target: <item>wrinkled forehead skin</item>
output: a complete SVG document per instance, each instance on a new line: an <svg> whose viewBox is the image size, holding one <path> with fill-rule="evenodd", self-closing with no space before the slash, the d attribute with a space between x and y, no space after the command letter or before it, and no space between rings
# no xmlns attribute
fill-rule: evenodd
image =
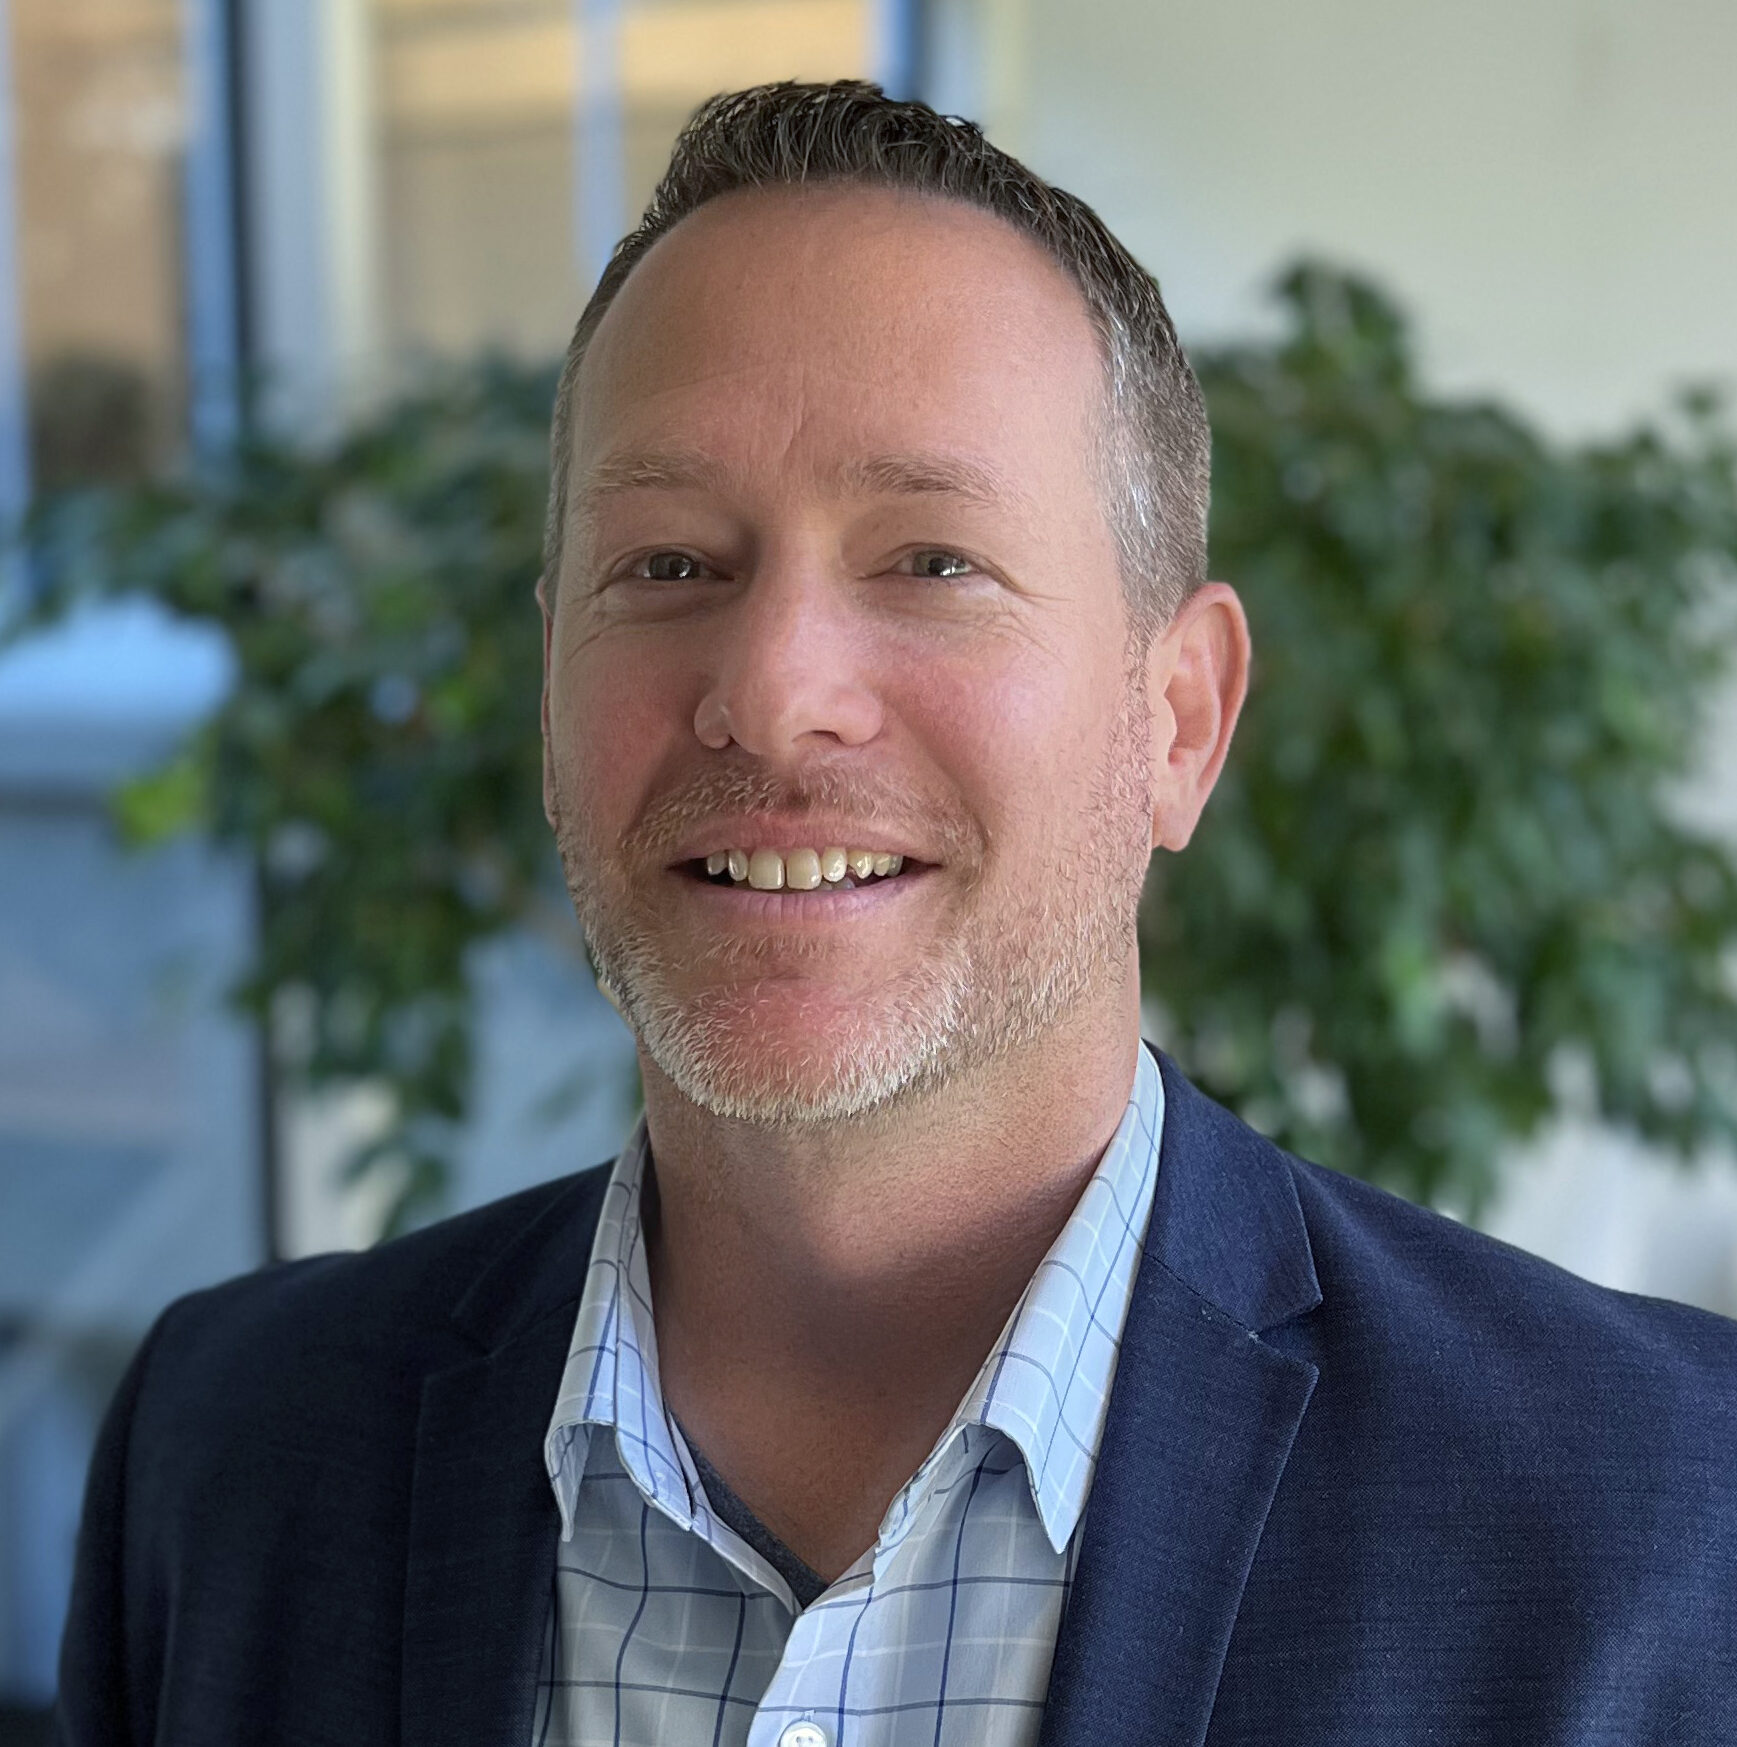
<svg viewBox="0 0 1737 1747"><path fill-rule="evenodd" d="M825 493L839 469L868 456L919 451L957 456L1001 489L1010 515L1048 519L1050 533L1077 532L1096 554L1114 564L1094 462L1106 387L1099 343L1083 300L1067 274L1034 243L992 215L950 199L848 187L731 193L694 212L654 246L631 275L594 333L577 383L568 538L584 537L585 485L601 461L676 448L715 459L757 492Z"/></svg>

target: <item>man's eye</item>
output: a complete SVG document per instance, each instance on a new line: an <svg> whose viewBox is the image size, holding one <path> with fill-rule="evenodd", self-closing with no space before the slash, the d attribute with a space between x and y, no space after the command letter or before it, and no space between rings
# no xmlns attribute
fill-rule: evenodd
<svg viewBox="0 0 1737 1747"><path fill-rule="evenodd" d="M681 582L699 580L708 573L708 567L692 555L677 551L661 551L648 554L634 564L634 574L658 582Z"/></svg>
<svg viewBox="0 0 1737 1747"><path fill-rule="evenodd" d="M970 575L975 567L959 553L937 549L919 551L911 555L910 563L913 575L921 577L942 579Z"/></svg>

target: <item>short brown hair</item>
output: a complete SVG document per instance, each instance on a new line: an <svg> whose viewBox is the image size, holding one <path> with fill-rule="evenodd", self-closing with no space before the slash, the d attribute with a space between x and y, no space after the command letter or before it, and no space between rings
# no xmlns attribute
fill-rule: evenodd
<svg viewBox="0 0 1737 1747"><path fill-rule="evenodd" d="M1108 408L1101 462L1132 622L1144 631L1164 622L1204 579L1211 439L1200 392L1155 282L1084 201L1047 183L986 140L978 126L916 102L894 100L864 81L826 84L777 83L720 95L707 101L685 126L639 225L618 243L575 328L558 389L552 432L553 477L545 532L545 573L551 582L558 575L568 502L573 403L579 370L593 333L629 274L655 242L697 209L724 194L750 189L850 183L952 198L991 213L1032 239L1070 275L1084 299L1104 352Z"/></svg>

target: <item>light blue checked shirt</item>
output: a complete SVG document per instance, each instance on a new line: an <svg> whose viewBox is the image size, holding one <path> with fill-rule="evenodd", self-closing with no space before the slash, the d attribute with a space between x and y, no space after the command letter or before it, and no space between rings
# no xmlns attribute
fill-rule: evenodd
<svg viewBox="0 0 1737 1747"><path fill-rule="evenodd" d="M1014 1747L1035 1741L1126 1314L1152 1205L1163 1111L1163 1087L1152 1056L1142 1047L1129 1106L1095 1173L937 1445L886 1511L875 1545L804 1610L779 1572L713 1511L685 1440L661 1398L639 1198L649 1150L642 1124L613 1166L545 1452L563 1527L533 1735L537 1747L770 1747Z"/></svg>

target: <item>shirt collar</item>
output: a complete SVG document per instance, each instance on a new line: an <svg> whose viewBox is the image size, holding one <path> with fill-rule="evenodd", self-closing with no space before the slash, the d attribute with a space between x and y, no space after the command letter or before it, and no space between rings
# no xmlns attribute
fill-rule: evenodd
<svg viewBox="0 0 1737 1747"><path fill-rule="evenodd" d="M1152 1054L1141 1046L1128 1107L1077 1205L1036 1272L958 1411L955 1425L978 1424L998 1430L1015 1444L1025 1461L1033 1498L1051 1546L1060 1553L1071 1538L1090 1491L1122 1334L1153 1203L1164 1110L1163 1084Z"/></svg>
<svg viewBox="0 0 1737 1747"><path fill-rule="evenodd" d="M880 1539L884 1550L908 1532L946 1457L978 1425L1000 1432L1015 1445L1025 1463L1035 1506L1052 1548L1061 1553L1073 1534L1090 1489L1121 1337L1153 1200L1164 1110L1162 1081L1149 1050L1141 1047L1128 1107L1088 1184L933 1452L889 1508ZM613 1427L621 1462L647 1499L684 1530L694 1528L696 1482L661 1395L640 1200L649 1151L643 1119L615 1162L595 1237L573 1338L545 1445L545 1461L560 1511L564 1538L571 1538L593 1428Z"/></svg>
<svg viewBox="0 0 1737 1747"><path fill-rule="evenodd" d="M605 1194L569 1352L545 1445L545 1461L561 1514L563 1538L570 1540L593 1427L613 1428L620 1460L644 1496L685 1530L693 1528L694 1486L661 1393L646 1244L641 1223L641 1193L650 1153L643 1117L615 1162Z"/></svg>

